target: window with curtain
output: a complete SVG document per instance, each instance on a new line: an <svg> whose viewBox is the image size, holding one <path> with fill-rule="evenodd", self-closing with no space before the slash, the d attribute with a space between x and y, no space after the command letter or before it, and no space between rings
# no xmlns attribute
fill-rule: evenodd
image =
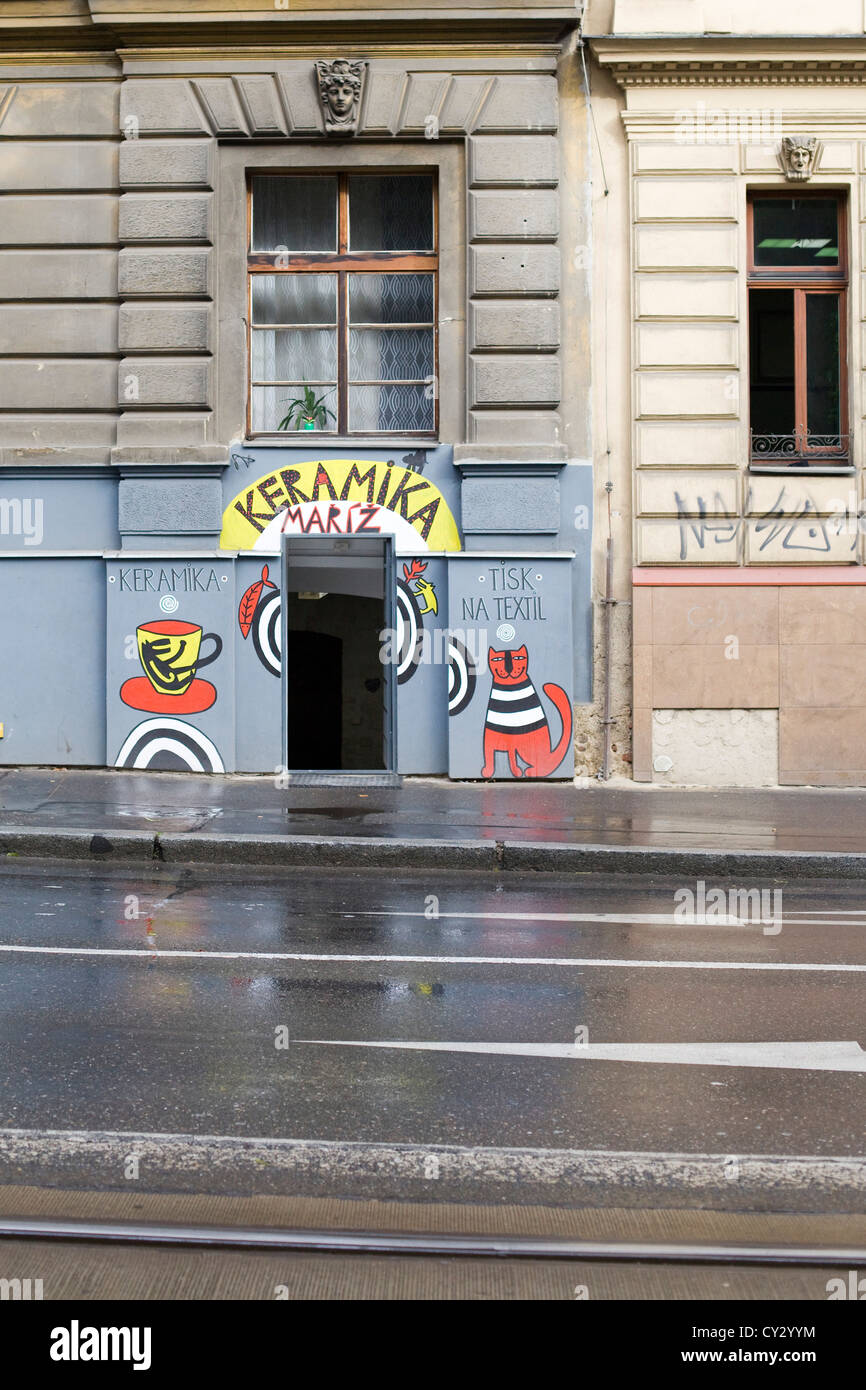
<svg viewBox="0 0 866 1390"><path fill-rule="evenodd" d="M249 217L250 433L298 435L313 429L338 436L390 434L435 435L437 428L437 284L438 262L436 191L432 175L388 173L256 174L251 177Z"/></svg>
<svg viewBox="0 0 866 1390"><path fill-rule="evenodd" d="M846 308L848 277L844 231L844 201L836 194L823 192L806 194L753 194L749 206L750 257L749 290L751 454L752 464L847 464L849 457L846 393Z"/></svg>

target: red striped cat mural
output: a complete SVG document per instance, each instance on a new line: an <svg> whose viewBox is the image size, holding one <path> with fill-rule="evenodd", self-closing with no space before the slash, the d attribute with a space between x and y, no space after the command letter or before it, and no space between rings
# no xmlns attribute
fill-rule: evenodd
<svg viewBox="0 0 866 1390"><path fill-rule="evenodd" d="M481 775L485 778L494 777L496 752L507 752L511 773L516 778L526 777L541 778L550 776L561 764L571 743L572 727L572 709L566 692L556 684L544 684L543 691L556 706L562 721L562 735L555 748L552 744L549 722L528 672L528 650L524 645L516 649L499 651L489 648L488 661L493 681L484 724L484 764ZM526 766L521 768L517 758Z"/></svg>

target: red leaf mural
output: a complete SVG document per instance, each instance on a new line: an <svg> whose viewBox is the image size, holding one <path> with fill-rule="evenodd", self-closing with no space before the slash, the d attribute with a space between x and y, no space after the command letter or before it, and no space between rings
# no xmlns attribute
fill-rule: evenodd
<svg viewBox="0 0 866 1390"><path fill-rule="evenodd" d="M245 640L248 636L254 620L256 610L264 588L277 588L269 579L269 565L264 565L262 569L261 578L248 587L241 600L238 612L239 627Z"/></svg>

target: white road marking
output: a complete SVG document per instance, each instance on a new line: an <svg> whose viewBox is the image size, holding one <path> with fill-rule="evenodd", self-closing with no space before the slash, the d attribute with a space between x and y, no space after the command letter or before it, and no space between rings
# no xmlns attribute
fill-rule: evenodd
<svg viewBox="0 0 866 1390"><path fill-rule="evenodd" d="M426 1041L386 1041L295 1039L297 1043L331 1046L489 1054L583 1061L606 1061L757 1068L812 1070L866 1073L866 1052L855 1041L815 1042L640 1043L559 1044Z"/></svg>
<svg viewBox="0 0 866 1390"><path fill-rule="evenodd" d="M278 961L324 963L330 962L392 964L528 966L640 968L653 969L736 970L814 972L866 972L865 963L809 963L729 961L667 961L634 959L465 956L424 955L308 953L189 950L142 948L66 947L42 945L0 944L0 953L40 954L68 956L166 959Z"/></svg>
<svg viewBox="0 0 866 1390"><path fill-rule="evenodd" d="M852 917L848 920L840 920L839 916L827 917L805 914L799 917L753 917L745 918L729 914L716 914L709 908L705 914L642 913L617 912L603 913L575 913L531 912L522 913L474 912L439 912L431 919L425 911L409 912L393 910L349 912L342 914L345 918L362 917L393 917L431 920L479 920L493 922L542 922L686 927L693 926L744 927L776 924L778 919L784 926L803 925L866 926L866 917Z"/></svg>
<svg viewBox="0 0 866 1390"><path fill-rule="evenodd" d="M843 916L857 916L866 917L866 909L822 909L820 912L811 910L799 909L801 917L806 918Z"/></svg>

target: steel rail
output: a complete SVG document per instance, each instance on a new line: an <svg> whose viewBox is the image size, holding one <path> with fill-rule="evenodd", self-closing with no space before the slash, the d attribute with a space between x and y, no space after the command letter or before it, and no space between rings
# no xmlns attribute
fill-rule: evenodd
<svg viewBox="0 0 866 1390"><path fill-rule="evenodd" d="M866 1248L710 1243L677 1243L582 1240L476 1235L394 1233L190 1226L155 1223L104 1222L0 1217L0 1239L48 1239L103 1242L231 1247L366 1254L520 1258L580 1261L733 1264L780 1264L853 1268L866 1265Z"/></svg>

